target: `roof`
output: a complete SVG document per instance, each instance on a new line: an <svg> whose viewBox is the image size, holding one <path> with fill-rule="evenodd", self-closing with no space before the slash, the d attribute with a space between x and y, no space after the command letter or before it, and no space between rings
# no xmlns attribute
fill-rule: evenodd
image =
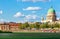
<svg viewBox="0 0 60 39"><path fill-rule="evenodd" d="M0 24L0 25L4 25L15 26L20 26L20 24L18 23L2 23L4 24Z"/></svg>
<svg viewBox="0 0 60 39"><path fill-rule="evenodd" d="M9 23L10 26L19 26L19 23Z"/></svg>
<svg viewBox="0 0 60 39"><path fill-rule="evenodd" d="M48 13L55 13L55 10L51 7L48 11Z"/></svg>

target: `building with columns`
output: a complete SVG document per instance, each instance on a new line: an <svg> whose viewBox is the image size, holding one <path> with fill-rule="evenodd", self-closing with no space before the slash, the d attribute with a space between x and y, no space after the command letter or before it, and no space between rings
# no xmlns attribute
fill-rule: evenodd
<svg viewBox="0 0 60 39"><path fill-rule="evenodd" d="M45 20L43 16L41 19L42 24L43 23L47 22L51 23L55 22L56 23L60 23L60 20L57 20L56 14L55 10L51 7L50 9L49 7L46 18Z"/></svg>

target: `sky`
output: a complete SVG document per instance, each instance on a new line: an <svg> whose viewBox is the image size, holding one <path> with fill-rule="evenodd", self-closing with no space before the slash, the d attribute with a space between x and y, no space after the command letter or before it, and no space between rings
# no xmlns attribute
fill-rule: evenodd
<svg viewBox="0 0 60 39"><path fill-rule="evenodd" d="M2 21L7 22L40 22L41 20L42 15L46 20L47 10L48 12L48 10L51 6L55 9L57 17L58 18L60 18L60 0L0 0L0 22L4 22Z"/></svg>

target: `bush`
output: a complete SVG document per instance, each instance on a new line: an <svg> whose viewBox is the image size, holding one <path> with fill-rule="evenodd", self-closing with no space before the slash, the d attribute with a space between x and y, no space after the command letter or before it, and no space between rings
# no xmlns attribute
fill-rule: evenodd
<svg viewBox="0 0 60 39"><path fill-rule="evenodd" d="M0 33L13 33L9 31L1 31L0 29Z"/></svg>
<svg viewBox="0 0 60 39"><path fill-rule="evenodd" d="M3 31L3 33L11 33L13 32L7 31Z"/></svg>
<svg viewBox="0 0 60 39"><path fill-rule="evenodd" d="M0 30L0 33L4 32Z"/></svg>

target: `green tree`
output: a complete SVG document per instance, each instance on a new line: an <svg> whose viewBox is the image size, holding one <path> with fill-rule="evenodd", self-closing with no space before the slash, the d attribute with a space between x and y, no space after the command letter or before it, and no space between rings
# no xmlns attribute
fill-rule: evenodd
<svg viewBox="0 0 60 39"><path fill-rule="evenodd" d="M54 23L56 24L53 24L54 28L59 28L59 24L58 23Z"/></svg>
<svg viewBox="0 0 60 39"><path fill-rule="evenodd" d="M24 26L26 26L26 28L29 27L29 23L27 21L26 23L25 21Z"/></svg>
<svg viewBox="0 0 60 39"><path fill-rule="evenodd" d="M39 29L40 27L40 22L36 22L35 24L35 28Z"/></svg>
<svg viewBox="0 0 60 39"><path fill-rule="evenodd" d="M49 28L48 23L44 23L40 25L40 28Z"/></svg>
<svg viewBox="0 0 60 39"><path fill-rule="evenodd" d="M29 26L28 22L24 22L26 23L22 23L20 27L20 29L25 29L29 27Z"/></svg>
<svg viewBox="0 0 60 39"><path fill-rule="evenodd" d="M24 29L25 27L23 23L20 27L20 29Z"/></svg>
<svg viewBox="0 0 60 39"><path fill-rule="evenodd" d="M35 28L35 24L30 24L30 29Z"/></svg>
<svg viewBox="0 0 60 39"><path fill-rule="evenodd" d="M19 28L22 29L22 23L18 23Z"/></svg>

